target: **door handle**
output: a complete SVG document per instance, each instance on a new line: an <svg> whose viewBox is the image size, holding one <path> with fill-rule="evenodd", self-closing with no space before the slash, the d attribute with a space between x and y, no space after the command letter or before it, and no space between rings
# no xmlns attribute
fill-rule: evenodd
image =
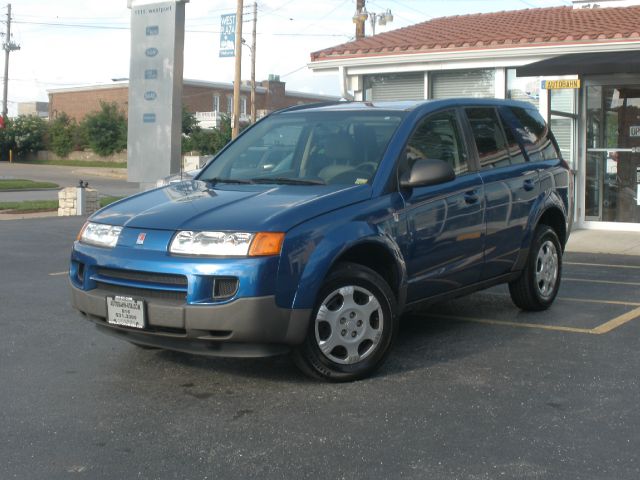
<svg viewBox="0 0 640 480"><path fill-rule="evenodd" d="M478 191L472 190L474 191L469 191L464 194L464 198L466 203L469 204L473 204L478 202L479 198L477 192Z"/></svg>
<svg viewBox="0 0 640 480"><path fill-rule="evenodd" d="M524 181L523 186L524 190L529 191L531 191L535 189L535 181L532 179L528 179Z"/></svg>

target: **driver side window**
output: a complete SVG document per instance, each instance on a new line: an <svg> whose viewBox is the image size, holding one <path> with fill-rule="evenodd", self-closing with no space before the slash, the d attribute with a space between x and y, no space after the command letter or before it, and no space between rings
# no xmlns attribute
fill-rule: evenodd
<svg viewBox="0 0 640 480"><path fill-rule="evenodd" d="M455 111L451 110L435 114L423 119L411 136L405 148L399 174L409 169L417 159L437 159L449 163L457 176L468 172L467 154Z"/></svg>

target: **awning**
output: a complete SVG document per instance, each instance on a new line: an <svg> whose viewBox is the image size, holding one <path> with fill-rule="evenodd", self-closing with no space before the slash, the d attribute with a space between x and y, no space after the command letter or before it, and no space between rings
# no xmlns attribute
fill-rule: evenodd
<svg viewBox="0 0 640 480"><path fill-rule="evenodd" d="M575 75L635 73L640 73L640 51L629 51L586 53L566 54L515 68L517 77L553 75Z"/></svg>

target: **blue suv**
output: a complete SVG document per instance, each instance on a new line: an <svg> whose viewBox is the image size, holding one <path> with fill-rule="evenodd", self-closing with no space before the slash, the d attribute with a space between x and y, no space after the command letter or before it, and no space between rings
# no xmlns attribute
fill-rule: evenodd
<svg viewBox="0 0 640 480"><path fill-rule="evenodd" d="M72 250L70 273L73 306L102 330L139 346L218 356L265 356L291 352L297 366L310 375L337 382L366 377L382 364L395 338L401 312L507 282L515 305L526 310L542 310L552 305L560 284L563 250L570 232L574 179L542 117L531 105L514 101L459 99L419 102L375 103L340 103L295 107L267 116L225 147L194 179L151 190L116 202L94 214L83 227Z"/></svg>

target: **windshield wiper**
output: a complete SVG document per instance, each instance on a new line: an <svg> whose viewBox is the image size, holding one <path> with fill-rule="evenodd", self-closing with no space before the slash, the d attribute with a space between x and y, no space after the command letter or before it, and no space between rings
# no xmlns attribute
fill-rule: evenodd
<svg viewBox="0 0 640 480"><path fill-rule="evenodd" d="M258 177L250 180L254 183L266 183L264 184L272 183L277 184L300 185L326 185L326 183L319 179L305 179L285 177Z"/></svg>
<svg viewBox="0 0 640 480"><path fill-rule="evenodd" d="M214 178L203 180L209 183L214 184L218 183L239 184L250 184L254 183L252 180L224 178L214 177Z"/></svg>

